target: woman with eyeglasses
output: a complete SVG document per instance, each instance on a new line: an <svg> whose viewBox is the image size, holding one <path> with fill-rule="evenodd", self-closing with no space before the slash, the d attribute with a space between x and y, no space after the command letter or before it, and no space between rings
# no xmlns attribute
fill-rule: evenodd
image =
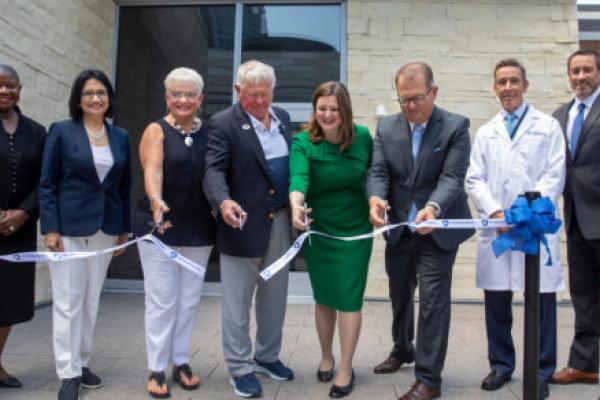
<svg viewBox="0 0 600 400"><path fill-rule="evenodd" d="M46 134L45 127L23 115L17 104L20 98L21 86L18 74L11 66L1 64L0 69L0 254L35 251L37 243L38 187L42 154ZM0 358L13 325L31 320L34 314L34 296L35 262L17 264L6 261L0 261ZM5 370L0 360L0 389L22 387L21 382Z"/></svg>
<svg viewBox="0 0 600 400"><path fill-rule="evenodd" d="M81 72L76 78L72 87L69 102L70 119L55 123L50 126L43 157L39 193L41 230L44 235L44 243L49 250L57 252L95 251L126 242L130 226L130 155L127 131L108 122L115 114L115 98L112 86L106 75L99 70L89 69ZM57 374L62 381L57 400L77 400L80 387L100 388L103 381L89 369L92 344L100 294L112 254L108 253L89 258L49 263L53 298L53 341ZM119 255L124 251L119 249L113 255Z"/></svg>
<svg viewBox="0 0 600 400"><path fill-rule="evenodd" d="M207 265L214 240L214 222L202 186L207 137L206 126L197 115L202 103L203 79L195 70L183 67L172 70L164 80L165 96L168 114L147 126L144 132L139 146L140 158L144 172L145 194L138 203L135 232L139 237L155 228L154 234L162 241L187 258L203 266ZM177 264L159 250L154 244L142 241L138 245L144 276L145 300L145 333L148 368L150 372L147 388L149 395L155 398L170 398L170 391L166 382L165 369L172 363L172 380L185 390L196 390L200 384L200 378L190 367L190 343L196 312L202 293L203 279Z"/></svg>

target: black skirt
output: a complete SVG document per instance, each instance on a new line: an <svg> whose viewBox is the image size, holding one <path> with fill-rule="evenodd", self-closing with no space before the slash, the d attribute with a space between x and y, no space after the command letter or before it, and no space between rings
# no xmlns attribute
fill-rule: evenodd
<svg viewBox="0 0 600 400"><path fill-rule="evenodd" d="M31 320L34 314L35 270L35 263L14 263L0 260L0 328ZM16 252L36 251L37 233L37 225L35 220L29 219L20 229L8 237L0 236L0 254L8 254Z"/></svg>

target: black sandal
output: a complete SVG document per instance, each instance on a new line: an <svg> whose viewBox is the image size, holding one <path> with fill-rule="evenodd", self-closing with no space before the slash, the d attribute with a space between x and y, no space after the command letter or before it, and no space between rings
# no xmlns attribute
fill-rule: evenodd
<svg viewBox="0 0 600 400"><path fill-rule="evenodd" d="M159 393L148 390L148 394L152 397L158 399L163 399L170 398L171 394L168 387L166 383L166 379L164 371L159 372L152 372L149 377L148 381L155 381L158 387L167 386L167 393Z"/></svg>
<svg viewBox="0 0 600 400"><path fill-rule="evenodd" d="M179 366L173 366L173 381L179 384L182 389L189 390L195 390L200 386L200 382L196 384L189 385L184 383L181 377L181 373L189 380L191 380L193 376L193 373L189 365L190 364L183 364Z"/></svg>

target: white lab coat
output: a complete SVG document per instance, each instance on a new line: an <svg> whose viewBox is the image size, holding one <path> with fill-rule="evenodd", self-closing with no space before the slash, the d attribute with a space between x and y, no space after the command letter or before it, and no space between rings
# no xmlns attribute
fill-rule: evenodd
<svg viewBox="0 0 600 400"><path fill-rule="evenodd" d="M478 130L472 149L469 167L466 178L466 187L481 218L488 218L493 211L509 209L518 195L528 191L539 191L542 196L548 196L554 204L558 213L557 200L563 189L565 177L565 146L562 131L557 121L552 117L535 109L531 104L513 140L508 135L501 113L499 113ZM476 285L480 288L488 290L501 290L524 291L524 253L508 250L496 259L490 243L498 236L495 229L482 230L478 232ZM546 235L552 256L553 266L545 266L548 256L544 246L540 245L540 289L542 293L564 290L564 283L559 253L559 231L555 234Z"/></svg>

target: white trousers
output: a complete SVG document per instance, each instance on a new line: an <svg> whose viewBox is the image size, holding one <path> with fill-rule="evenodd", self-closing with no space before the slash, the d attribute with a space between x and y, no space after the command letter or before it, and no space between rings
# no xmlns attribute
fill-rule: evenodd
<svg viewBox="0 0 600 400"><path fill-rule="evenodd" d="M75 260L49 263L52 286L53 306L53 342L55 357L56 369L59 379L71 378L81 376L82 368L89 365L100 295L112 254L106 254L101 256ZM93 251L113 246L116 242L116 238L99 231L90 237L62 237L65 251Z"/></svg>
<svg viewBox="0 0 600 400"><path fill-rule="evenodd" d="M190 342L197 309L202 294L203 282L198 276L174 262L158 249L157 245L141 240L138 245L144 276L145 302L145 334L148 365L148 369L155 372L164 371L170 362L174 365L180 365L190 362ZM203 246L201 247L172 247L187 258L206 267L213 246Z"/></svg>

